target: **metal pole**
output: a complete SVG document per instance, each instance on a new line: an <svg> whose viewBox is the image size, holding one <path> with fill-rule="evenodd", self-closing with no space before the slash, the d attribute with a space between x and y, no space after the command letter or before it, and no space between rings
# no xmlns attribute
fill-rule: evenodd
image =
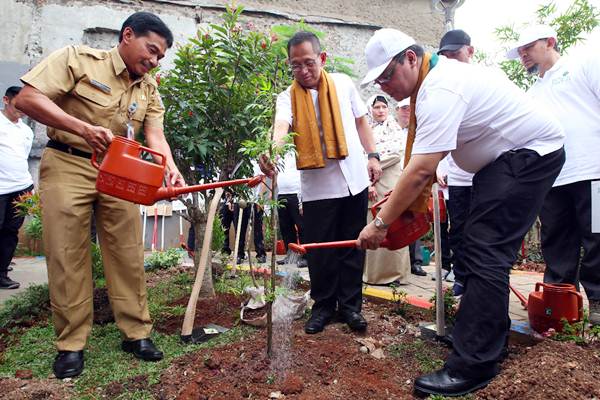
<svg viewBox="0 0 600 400"><path fill-rule="evenodd" d="M436 278L436 330L439 337L445 336L444 298L442 284L442 261L441 236L439 194L438 184L434 182L432 190L433 201L434 227L435 266L436 266L435 274Z"/></svg>
<svg viewBox="0 0 600 400"><path fill-rule="evenodd" d="M142 236L142 240L144 251L145 249L145 238L147 219L147 207L145 206L140 206L142 210L143 225Z"/></svg>

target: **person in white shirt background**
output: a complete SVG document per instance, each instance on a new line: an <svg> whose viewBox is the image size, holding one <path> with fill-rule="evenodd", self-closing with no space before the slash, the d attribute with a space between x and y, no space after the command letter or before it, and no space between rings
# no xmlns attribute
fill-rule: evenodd
<svg viewBox="0 0 600 400"><path fill-rule="evenodd" d="M527 93L553 114L561 123L566 133L565 147L566 161L552 188L546 198L540 214L542 251L546 266L544 282L582 284L588 297L590 308L590 323L600 326L600 232L592 233L592 190L594 183L600 191L600 158L598 152L600 148L600 58L597 47L588 49L583 56L561 56L558 50L557 33L552 27L544 25L533 25L521 31L519 40L507 54L508 59L519 58L529 73L539 76Z"/></svg>
<svg viewBox="0 0 600 400"><path fill-rule="evenodd" d="M296 260L296 256L292 257L291 250L287 249L290 243L296 243L298 239L303 244L303 221L301 205L301 192L300 173L296 167L296 160L294 152L290 152L285 155L282 170L278 172L277 183L277 198L281 205L278 210L278 217L280 229L287 253L283 259L276 261L280 265L286 264L292 260ZM305 257L301 257L296 261L297 267L307 267L307 263Z"/></svg>
<svg viewBox="0 0 600 400"><path fill-rule="evenodd" d="M464 290L462 268L456 261L460 260L459 254L464 227L468 216L471 200L471 191L473 174L460 169L449 154L440 164L445 166L445 174L438 173L438 183L443 187L447 186L448 192L447 209L450 220L448 235L448 243L452 256L454 279L453 292L455 296L463 295ZM462 30L458 29L449 31L441 38L438 54L465 63L470 63L474 52L470 36Z"/></svg>
<svg viewBox="0 0 600 400"><path fill-rule="evenodd" d="M33 131L20 119L25 115L14 106L15 98L22 88L13 85L7 89L3 98L3 109L0 114L0 289L16 289L21 285L8 277L11 262L18 243L18 232L25 218L19 215L13 203L20 196L33 190L33 181L28 169L28 156L31 149L33 138Z"/></svg>
<svg viewBox="0 0 600 400"><path fill-rule="evenodd" d="M382 29L375 32L367 44L365 52L369 70L361 84L377 83L384 92L398 100L411 96L411 104L415 105L409 128L416 122L415 138L410 159L399 179L389 199L377 215L381 223L369 223L357 237L360 248L377 248L386 236L388 225L402 214L417 199L426 201L428 197L422 195L435 176L438 163L450 152L459 168L474 173L471 208L465 229L461 264L465 269L465 288L453 332L453 349L442 369L416 378L414 388L421 393L448 396L462 396L485 386L498 374L500 361L505 350L510 321L508 312L509 296L509 273L516 259L521 242L535 220L545 198L564 163L564 132L558 122L529 98L501 72L482 66L464 63L427 53L409 36L395 29Z"/></svg>

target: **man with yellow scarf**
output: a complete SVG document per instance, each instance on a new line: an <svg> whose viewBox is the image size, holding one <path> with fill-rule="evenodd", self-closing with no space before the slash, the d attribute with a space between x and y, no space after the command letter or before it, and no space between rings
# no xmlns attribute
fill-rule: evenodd
<svg viewBox="0 0 600 400"><path fill-rule="evenodd" d="M544 198L560 171L565 159L563 147L564 133L559 123L550 115L537 108L529 98L500 72L481 66L464 63L427 53L409 36L395 29L380 29L369 41L365 50L369 70L362 84L374 81L388 94L399 101L410 96L411 110L406 155L411 156L388 201L378 214L379 224L371 223L360 233L358 243L363 248L377 248L386 235L386 226L407 209L422 210L425 206L438 163L450 152L457 165L463 170L474 173L470 214L467 219L464 231L464 249L459 255L464 271L465 292L462 298L453 333L453 350L442 369L415 379L415 388L418 392L448 396L461 396L483 387L498 373L498 362L505 350L510 321L508 313L509 289L509 272L516 258L520 243L540 211Z"/></svg>
<svg viewBox="0 0 600 400"><path fill-rule="evenodd" d="M379 180L381 169L371 129L366 117L367 109L350 78L342 74L328 74L323 68L326 61L326 53L322 52L318 38L310 32L298 32L289 41L287 47L289 63L294 77L292 85L278 96L274 130L275 141L281 143L284 137L290 130L296 134L294 138L297 152L297 168L301 173L301 192L304 222L304 241L309 242L323 242L354 239L365 225L369 183ZM307 256L311 285L311 297L315 300L310 317L305 326L305 332L311 334L320 333L335 314L353 330L360 331L366 329L367 323L361 314L362 290L362 277L365 253L362 249L322 249L310 251ZM263 156L260 161L262 171L271 176L276 172L267 157ZM367 162L364 153L368 154Z"/></svg>

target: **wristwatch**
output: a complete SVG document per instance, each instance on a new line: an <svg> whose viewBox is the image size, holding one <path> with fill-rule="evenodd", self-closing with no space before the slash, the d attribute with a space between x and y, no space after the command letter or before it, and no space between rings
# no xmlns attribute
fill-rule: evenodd
<svg viewBox="0 0 600 400"><path fill-rule="evenodd" d="M372 153L368 153L368 159L372 158L376 158L379 162L380 160L380 154L378 152L374 152Z"/></svg>
<svg viewBox="0 0 600 400"><path fill-rule="evenodd" d="M376 228L380 230L385 230L389 228L389 224L386 224L380 216L376 216L374 219L374 223Z"/></svg>

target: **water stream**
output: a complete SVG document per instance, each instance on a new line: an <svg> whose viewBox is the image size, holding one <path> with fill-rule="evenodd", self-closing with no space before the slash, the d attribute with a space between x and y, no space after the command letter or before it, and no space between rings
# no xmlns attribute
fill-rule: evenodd
<svg viewBox="0 0 600 400"><path fill-rule="evenodd" d="M283 381L291 365L292 355L292 323L298 311L303 312L305 305L305 301L299 300L303 297L294 294L295 284L295 276L289 272L285 277L281 286L277 288L275 300L273 304L273 342L271 364L271 371L277 381Z"/></svg>

